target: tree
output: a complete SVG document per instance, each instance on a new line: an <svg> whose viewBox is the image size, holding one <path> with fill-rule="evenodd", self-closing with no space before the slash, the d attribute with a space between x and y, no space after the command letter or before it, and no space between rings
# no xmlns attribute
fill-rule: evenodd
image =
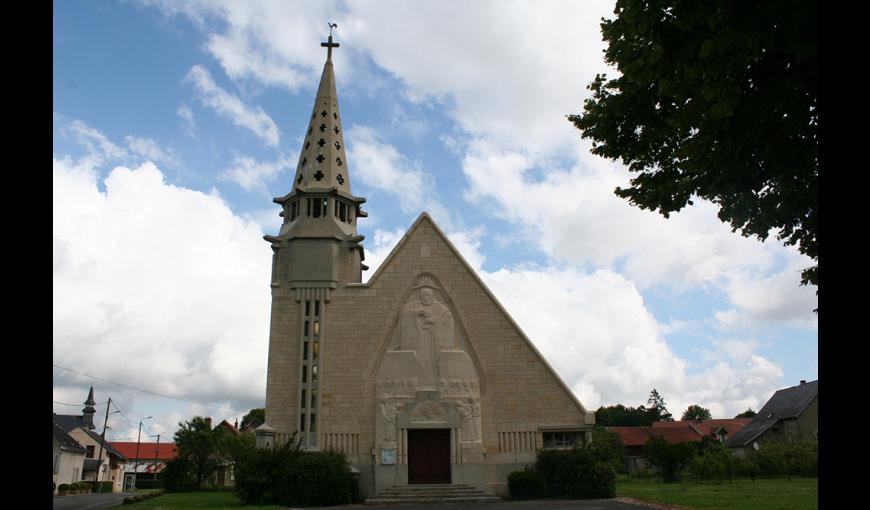
<svg viewBox="0 0 870 510"><path fill-rule="evenodd" d="M711 414L709 409L694 404L689 406L683 414L681 420L695 420L699 421L711 419Z"/></svg>
<svg viewBox="0 0 870 510"><path fill-rule="evenodd" d="M601 74L587 87L594 93L584 104L583 113L567 116L586 138L593 140L593 154L621 161L637 174L629 188L616 187L615 194L644 209L656 210L666 217L691 203L695 194L719 206L718 218L745 236L756 236L763 241L773 229L777 237L812 258L816 264L803 270L800 284L817 286L818 74L818 20L816 0L774 0L755 2L661 0L655 1L617 0L614 20L602 20L602 36L608 44L604 61L617 67L622 76L609 80Z"/></svg>
<svg viewBox="0 0 870 510"><path fill-rule="evenodd" d="M747 410L739 414L734 417L735 419L742 418L753 418L758 414L750 408L747 409Z"/></svg>
<svg viewBox="0 0 870 510"><path fill-rule="evenodd" d="M644 448L644 455L652 464L658 467L662 476L663 482L668 483L679 481L681 473L692 461L697 451L697 447L693 444L688 442L682 442L673 444L669 444L665 439L657 436L652 436L647 441Z"/></svg>
<svg viewBox="0 0 870 510"><path fill-rule="evenodd" d="M265 408L253 408L243 417L240 426L240 430L244 430L247 425L253 421L258 420L261 424L265 422Z"/></svg>
<svg viewBox="0 0 870 510"><path fill-rule="evenodd" d="M222 449L221 434L212 430L210 422L199 416L194 416L189 422L179 422L179 427L174 436L179 458L189 467L196 482L196 487L200 489L203 487L203 482L213 474L224 459L224 453Z"/></svg>
<svg viewBox="0 0 870 510"><path fill-rule="evenodd" d="M652 421L647 409L642 405L636 408L630 407L626 407L621 404L605 407L601 405L596 412L596 424L603 427L622 426L650 426Z"/></svg>
<svg viewBox="0 0 870 510"><path fill-rule="evenodd" d="M672 415L668 411L663 397L658 393L656 388L653 388L649 395L647 412L651 419L651 421L674 421Z"/></svg>

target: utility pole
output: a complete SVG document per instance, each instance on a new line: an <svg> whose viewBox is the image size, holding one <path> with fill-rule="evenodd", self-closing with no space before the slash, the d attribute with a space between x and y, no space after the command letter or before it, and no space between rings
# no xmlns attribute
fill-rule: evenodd
<svg viewBox="0 0 870 510"><path fill-rule="evenodd" d="M104 428L101 437L99 454L97 457L99 463L97 468L96 477L98 488L98 492L100 494L102 486L100 478L100 474L102 465L102 455L105 439L105 435L109 413L111 405L111 398L109 398L108 401L105 419L104 422Z"/></svg>
<svg viewBox="0 0 870 510"><path fill-rule="evenodd" d="M133 483L132 488L135 493L139 461L139 453L141 434L141 430L144 419L151 419L151 415L140 420L139 426L139 430L137 439L136 461L133 476Z"/></svg>

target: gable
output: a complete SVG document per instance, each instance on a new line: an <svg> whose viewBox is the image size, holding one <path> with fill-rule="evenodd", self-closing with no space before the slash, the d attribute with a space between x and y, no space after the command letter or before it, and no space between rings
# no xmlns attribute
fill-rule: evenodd
<svg viewBox="0 0 870 510"><path fill-rule="evenodd" d="M594 423L594 413L588 412L455 247L425 211L416 220L367 283L349 285L356 288L375 290L380 297L388 287L393 293L390 320L394 325L377 347L379 352L384 353L394 339L394 331L401 309L417 279L426 274L432 275L443 290L443 298L456 316L469 351L481 372L482 384L505 386L518 394L536 395L573 416L570 421L590 425ZM546 404L542 401L539 405L532 399L525 404L539 409ZM383 353L376 366L380 364Z"/></svg>

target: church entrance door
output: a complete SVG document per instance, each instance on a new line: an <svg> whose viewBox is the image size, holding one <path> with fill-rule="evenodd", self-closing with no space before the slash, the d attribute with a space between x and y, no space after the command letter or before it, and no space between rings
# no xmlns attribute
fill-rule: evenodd
<svg viewBox="0 0 870 510"><path fill-rule="evenodd" d="M408 434L408 480L410 484L451 484L450 459L450 429L409 429Z"/></svg>

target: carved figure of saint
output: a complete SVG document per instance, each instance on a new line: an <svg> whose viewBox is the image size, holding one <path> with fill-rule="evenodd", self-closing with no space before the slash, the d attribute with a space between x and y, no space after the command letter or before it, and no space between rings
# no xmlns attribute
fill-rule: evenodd
<svg viewBox="0 0 870 510"><path fill-rule="evenodd" d="M469 397L465 400L461 400L455 403L455 408L460 416L460 426L462 442L479 442L481 438L480 406L474 399Z"/></svg>
<svg viewBox="0 0 870 510"><path fill-rule="evenodd" d="M387 398L382 398L379 405L384 425L384 441L397 441L397 415L404 407L402 403L394 403L389 406Z"/></svg>
<svg viewBox="0 0 870 510"><path fill-rule="evenodd" d="M400 326L400 350L415 350L417 357L417 368L420 383L423 387L435 389L437 382L437 371L438 355L441 350L452 349L454 345L453 333L454 326L452 313L441 303L435 300L432 288L425 287L420 290L419 299L406 304L401 313Z"/></svg>

